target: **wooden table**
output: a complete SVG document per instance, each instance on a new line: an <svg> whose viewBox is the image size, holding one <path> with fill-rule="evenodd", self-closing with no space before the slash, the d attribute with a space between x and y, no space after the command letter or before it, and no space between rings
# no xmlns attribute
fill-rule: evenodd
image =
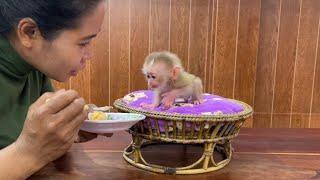
<svg viewBox="0 0 320 180"><path fill-rule="evenodd" d="M241 179L262 179L266 180L271 179L320 179L320 129L247 129L243 128L240 132L239 136L233 140L233 146L235 150L230 164L221 170L211 173L196 175L169 175L152 173L138 169L128 164L122 157L122 150L128 145L131 140L130 134L124 132L115 134L110 138L101 137L95 140L86 143L74 145L68 153L54 163L50 164L29 179L110 179L114 180L119 179L123 180L128 179L196 179ZM159 163L165 163L171 165L179 165L188 164L198 157L200 147L192 146L185 147L177 145L148 146L144 152L149 159Z"/></svg>

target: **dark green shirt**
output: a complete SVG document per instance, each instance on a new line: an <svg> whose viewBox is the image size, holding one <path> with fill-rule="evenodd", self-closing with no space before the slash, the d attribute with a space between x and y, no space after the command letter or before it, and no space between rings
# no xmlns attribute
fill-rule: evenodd
<svg viewBox="0 0 320 180"><path fill-rule="evenodd" d="M50 80L43 74L35 69L24 61L5 38L0 37L0 149L14 142L20 134L23 127L24 123L28 110L29 106L39 98L44 92L49 91L53 91Z"/></svg>

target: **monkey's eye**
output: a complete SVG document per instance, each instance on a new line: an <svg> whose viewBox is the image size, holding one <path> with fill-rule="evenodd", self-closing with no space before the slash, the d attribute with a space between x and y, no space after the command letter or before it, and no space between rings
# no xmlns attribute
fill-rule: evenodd
<svg viewBox="0 0 320 180"><path fill-rule="evenodd" d="M156 77L156 76L148 74L146 77L148 78L146 79L155 79Z"/></svg>

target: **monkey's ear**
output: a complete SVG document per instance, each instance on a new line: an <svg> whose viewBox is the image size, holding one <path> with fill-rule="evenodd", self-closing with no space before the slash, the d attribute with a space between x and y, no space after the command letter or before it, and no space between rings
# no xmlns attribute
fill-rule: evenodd
<svg viewBox="0 0 320 180"><path fill-rule="evenodd" d="M181 72L181 68L179 67L174 67L172 71L172 76L173 80L176 80L179 76Z"/></svg>

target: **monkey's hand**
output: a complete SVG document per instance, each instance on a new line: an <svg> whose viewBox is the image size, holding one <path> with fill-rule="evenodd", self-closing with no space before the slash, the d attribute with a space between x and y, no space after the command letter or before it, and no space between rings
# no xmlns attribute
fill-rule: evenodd
<svg viewBox="0 0 320 180"><path fill-rule="evenodd" d="M204 102L202 101L204 100L195 100L194 99L193 104L198 105Z"/></svg>
<svg viewBox="0 0 320 180"><path fill-rule="evenodd" d="M175 99L175 96L166 96L162 99L163 109L166 110L172 107L174 103Z"/></svg>
<svg viewBox="0 0 320 180"><path fill-rule="evenodd" d="M153 104L142 103L139 105L143 108L148 109L155 109L157 106Z"/></svg>

